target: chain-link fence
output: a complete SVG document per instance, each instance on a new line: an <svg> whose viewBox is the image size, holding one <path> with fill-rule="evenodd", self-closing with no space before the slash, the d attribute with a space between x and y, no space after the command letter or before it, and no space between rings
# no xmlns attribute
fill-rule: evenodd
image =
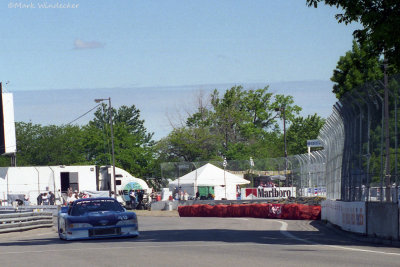
<svg viewBox="0 0 400 267"><path fill-rule="evenodd" d="M173 181L183 176L200 168L208 163L244 178L250 183L241 187L254 188L261 186L267 187L271 186L276 187L288 187L296 189L296 197L309 196L326 196L325 169L325 163L326 159L324 150L311 152L310 154L306 154L277 158L238 160L227 160L224 168L224 161L190 162L169 162L161 164L161 170L163 186L168 187L168 181Z"/></svg>
<svg viewBox="0 0 400 267"><path fill-rule="evenodd" d="M273 183L278 186L295 187L297 196L311 196L320 195L325 196L329 199L339 199L345 201L380 201L397 202L399 197L398 150L398 135L400 92L400 74L389 78L385 81L370 82L347 93L333 107L333 112L321 130L318 138L323 144L324 150L281 158L256 159L245 161L228 161L225 170L237 174L250 181L247 187L256 187L263 183ZM162 163L161 168L163 181L174 180L204 165L209 162L175 162L173 163ZM224 169L223 160L209 163ZM284 179L273 180L277 176ZM387 94L387 101L385 101L385 90Z"/></svg>
<svg viewBox="0 0 400 267"><path fill-rule="evenodd" d="M333 112L320 132L319 139L323 142L327 156L326 177L328 191L326 196L331 199L340 199L346 201L382 201L397 202L399 178L398 171L398 120L400 88L400 76L389 77L387 82L378 81L368 83L346 94L333 106ZM386 84L388 101L385 101L385 82Z"/></svg>

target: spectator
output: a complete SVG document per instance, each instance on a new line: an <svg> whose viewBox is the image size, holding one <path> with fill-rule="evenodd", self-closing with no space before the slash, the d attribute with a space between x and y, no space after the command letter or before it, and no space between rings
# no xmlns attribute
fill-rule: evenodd
<svg viewBox="0 0 400 267"><path fill-rule="evenodd" d="M137 197L139 209L141 209L143 204L143 200L144 194L143 190L138 190L137 195Z"/></svg>
<svg viewBox="0 0 400 267"><path fill-rule="evenodd" d="M37 198L37 205L42 205L43 200L42 196L42 192L41 194L40 192Z"/></svg>
<svg viewBox="0 0 400 267"><path fill-rule="evenodd" d="M69 204L76 200L77 198L75 196L75 194L71 193L73 192L70 192L67 198L67 204Z"/></svg>
<svg viewBox="0 0 400 267"><path fill-rule="evenodd" d="M42 197L43 206L44 205L49 205L49 201L48 194L46 193L44 193Z"/></svg>
<svg viewBox="0 0 400 267"><path fill-rule="evenodd" d="M155 193L153 188L152 191L150 195L151 201L157 201L156 195L157 197L156 191Z"/></svg>
<svg viewBox="0 0 400 267"><path fill-rule="evenodd" d="M131 207L133 209L137 208L136 207L136 198L134 190L130 190L129 194Z"/></svg>
<svg viewBox="0 0 400 267"><path fill-rule="evenodd" d="M55 194L52 193L52 191L49 191L49 203L50 205L54 205L55 203Z"/></svg>
<svg viewBox="0 0 400 267"><path fill-rule="evenodd" d="M29 201L29 196L25 195L24 196L24 205L29 205L30 204Z"/></svg>

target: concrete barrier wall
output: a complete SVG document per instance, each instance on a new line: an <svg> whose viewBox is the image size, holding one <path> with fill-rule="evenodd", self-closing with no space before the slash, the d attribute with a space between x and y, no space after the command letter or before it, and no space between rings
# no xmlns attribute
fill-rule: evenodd
<svg viewBox="0 0 400 267"><path fill-rule="evenodd" d="M399 240L399 211L397 203L373 202L367 202L367 230L368 236L377 237L394 240Z"/></svg>
<svg viewBox="0 0 400 267"><path fill-rule="evenodd" d="M367 233L366 208L366 202L347 202L332 200L324 200L321 204L322 210L321 219L329 222L339 227L344 230L357 233L365 234Z"/></svg>
<svg viewBox="0 0 400 267"><path fill-rule="evenodd" d="M171 201L162 201L152 202L151 205L151 210L170 210L168 209L177 210L179 206L183 206L198 205L196 204L203 205L207 204L209 205L226 204L224 205L237 204L258 203L266 203L266 202L265 198L264 200L251 200L253 201L245 200L189 200L175 201L177 200Z"/></svg>

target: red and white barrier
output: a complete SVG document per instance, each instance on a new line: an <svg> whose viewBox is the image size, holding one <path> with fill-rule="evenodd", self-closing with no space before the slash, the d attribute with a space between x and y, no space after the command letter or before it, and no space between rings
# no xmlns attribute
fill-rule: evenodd
<svg viewBox="0 0 400 267"><path fill-rule="evenodd" d="M320 220L321 216L321 206L312 206L300 204L234 204L232 205L202 205L180 206L178 208L179 215L182 217L243 217L268 218L302 220Z"/></svg>

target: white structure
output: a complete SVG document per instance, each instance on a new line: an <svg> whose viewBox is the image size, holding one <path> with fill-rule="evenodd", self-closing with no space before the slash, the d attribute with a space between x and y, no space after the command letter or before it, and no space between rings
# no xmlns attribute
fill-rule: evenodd
<svg viewBox="0 0 400 267"><path fill-rule="evenodd" d="M173 191L180 187L182 191L186 191L189 195L194 196L197 191L199 187L213 187L216 200L220 200L224 198L231 200L236 199L237 185L248 184L251 182L249 181L213 165L209 163L169 183L170 190Z"/></svg>
<svg viewBox="0 0 400 267"><path fill-rule="evenodd" d="M27 167L0 167L0 200L10 200L13 196L20 195L26 195L32 204L36 204L36 199L39 194L50 191L54 192L58 200L57 204L60 204L61 194L67 192L68 188L81 192L86 191L108 191L113 188L114 182L112 175L112 167L109 166L103 167L92 165L86 166L49 166ZM122 169L116 168L116 186L118 193L123 194L124 190L127 185L131 186L135 183L137 189L150 190L144 180L134 177Z"/></svg>
<svg viewBox="0 0 400 267"><path fill-rule="evenodd" d="M2 137L0 141L0 149L1 153L0 154L11 155L16 152L16 140L15 127L14 116L13 95L10 93L3 93L2 91L1 82L0 84L0 116L1 114L0 121L0 136Z"/></svg>

